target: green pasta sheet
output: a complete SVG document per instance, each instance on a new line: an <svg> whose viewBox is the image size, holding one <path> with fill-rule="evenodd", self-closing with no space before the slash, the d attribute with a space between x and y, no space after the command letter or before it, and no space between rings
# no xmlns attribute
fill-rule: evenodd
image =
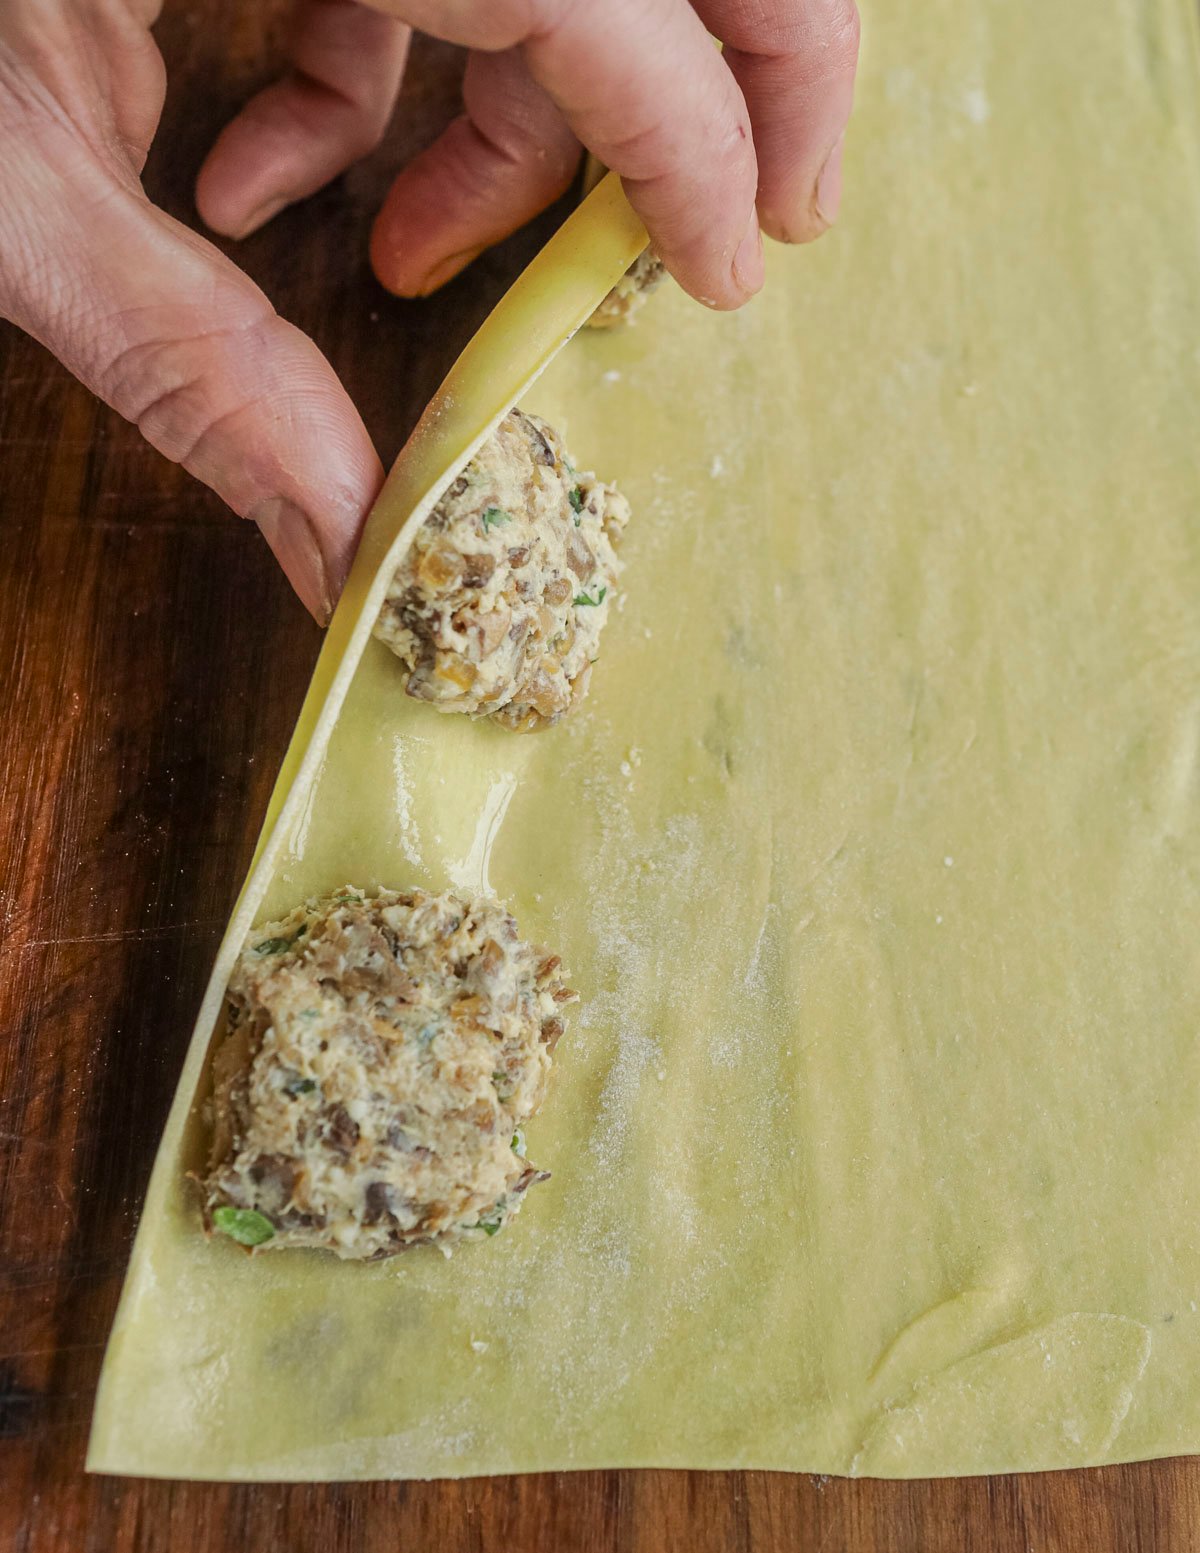
<svg viewBox="0 0 1200 1553"><path fill-rule="evenodd" d="M1183 0L936 0L914 11L870 10L844 225L811 251L770 250L767 291L739 315L713 316L669 288L623 334L579 335L528 385L642 240L608 181L489 325L392 478L319 671L194 1043L157 1167L101 1384L89 1464L97 1470L198 1478L315 1479L461 1475L618 1465L769 1468L903 1477L1051 1468L1185 1452L1200 1447L1200 995L1200 89L1194 21ZM364 1267L298 1251L253 1257L204 1238L184 1173L199 1155L204 1062L224 978L246 925L342 884L492 887L530 935L563 953L580 993L528 1148L554 1175L496 1240ZM565 431L577 462L618 480L634 505L620 586L588 701L563 727L524 739L408 701L396 660L365 635L385 575L435 490L515 394Z"/></svg>

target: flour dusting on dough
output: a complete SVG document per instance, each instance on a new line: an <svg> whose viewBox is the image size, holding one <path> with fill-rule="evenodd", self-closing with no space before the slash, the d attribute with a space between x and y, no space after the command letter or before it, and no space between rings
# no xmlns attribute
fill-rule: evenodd
<svg viewBox="0 0 1200 1553"><path fill-rule="evenodd" d="M405 766L406 742L397 738L393 747L393 767L395 782L395 796L396 816L399 828L401 848L407 861L419 869L423 866L419 828L413 812L411 786Z"/></svg>

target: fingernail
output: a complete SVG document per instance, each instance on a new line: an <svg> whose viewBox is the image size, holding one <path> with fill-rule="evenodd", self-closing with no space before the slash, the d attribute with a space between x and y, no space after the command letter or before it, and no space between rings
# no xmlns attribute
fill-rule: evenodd
<svg viewBox="0 0 1200 1553"><path fill-rule="evenodd" d="M762 237L756 213L752 211L748 229L735 254L733 264L734 279L748 296L760 291L764 281L765 271Z"/></svg>
<svg viewBox="0 0 1200 1553"><path fill-rule="evenodd" d="M315 531L307 513L285 498L271 498L248 514L258 526L280 565L305 606L322 626L327 625L332 612L332 596L326 565Z"/></svg>
<svg viewBox="0 0 1200 1553"><path fill-rule="evenodd" d="M241 240L255 232L293 201L291 195L282 195L267 201L255 209L235 229L226 234L236 240Z"/></svg>
<svg viewBox="0 0 1200 1553"><path fill-rule="evenodd" d="M483 252L484 245L479 245L452 255L435 265L421 281L408 293L415 297L426 297L448 282Z"/></svg>
<svg viewBox="0 0 1200 1553"><path fill-rule="evenodd" d="M832 225L837 218L842 194L842 165L844 142L844 133L834 144L817 178L814 199L816 214L827 225Z"/></svg>

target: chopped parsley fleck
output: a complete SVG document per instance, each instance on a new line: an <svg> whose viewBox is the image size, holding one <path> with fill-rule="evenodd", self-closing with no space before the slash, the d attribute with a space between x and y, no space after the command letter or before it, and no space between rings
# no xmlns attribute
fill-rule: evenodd
<svg viewBox="0 0 1200 1553"><path fill-rule="evenodd" d="M592 598L585 592L575 596L573 602L576 607L583 607L587 606L596 607L603 603L607 593L607 587L602 585L598 590L597 598Z"/></svg>
<svg viewBox="0 0 1200 1553"><path fill-rule="evenodd" d="M263 956L272 955L284 952L292 946L294 939L277 937L263 940L254 946L256 953Z"/></svg>
<svg viewBox="0 0 1200 1553"><path fill-rule="evenodd" d="M490 1212L488 1217L479 1219L476 1227L483 1229L486 1234L491 1237L497 1234L503 1225L503 1218L501 1206L497 1205Z"/></svg>
<svg viewBox="0 0 1200 1553"><path fill-rule="evenodd" d="M251 1247L259 1245L274 1237L275 1227L266 1216L252 1209L237 1208L230 1206L221 1206L214 1210L212 1217L214 1227L240 1244Z"/></svg>
<svg viewBox="0 0 1200 1553"><path fill-rule="evenodd" d="M318 1087L314 1078L296 1075L288 1079L284 1086L285 1092L291 1096L312 1093Z"/></svg>
<svg viewBox="0 0 1200 1553"><path fill-rule="evenodd" d="M524 1133L522 1129L518 1127L514 1133L511 1145L512 1149L519 1157L524 1158L526 1154L526 1142Z"/></svg>
<svg viewBox="0 0 1200 1553"><path fill-rule="evenodd" d="M584 504L582 490L577 484L569 493L569 502L572 509L576 515L580 514L583 510Z"/></svg>
<svg viewBox="0 0 1200 1553"><path fill-rule="evenodd" d="M511 516L505 509L493 505L486 508L482 514L482 526L485 533L492 527L506 525L512 521Z"/></svg>
<svg viewBox="0 0 1200 1553"><path fill-rule="evenodd" d="M298 929L294 935L290 938L275 937L264 940L254 946L255 952L263 956L281 953L294 945L307 931L308 923L303 923Z"/></svg>

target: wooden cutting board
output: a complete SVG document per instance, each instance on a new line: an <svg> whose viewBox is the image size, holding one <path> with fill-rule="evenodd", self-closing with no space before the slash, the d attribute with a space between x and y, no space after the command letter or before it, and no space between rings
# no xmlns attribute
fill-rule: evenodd
<svg viewBox="0 0 1200 1553"><path fill-rule="evenodd" d="M759 1473L606 1472L446 1483L261 1487L88 1479L81 1469L94 1388L142 1196L196 1007L317 652L319 638L259 539L13 329L0 328L0 1251L0 1547L19 1553L186 1553L209 1549L375 1553L386 1549L489 1550L877 1550L881 1553L1047 1553L1057 1550L1168 1550L1200 1547L1200 1464L1181 1460L1081 1472L936 1482L853 1482ZM395 132L370 162L236 251L284 314L314 335L361 406L385 461L394 455L452 358L562 213L553 213L429 302L400 304L376 287L365 263L365 231L392 171L454 111L459 62L452 50L418 47ZM218 127L276 60L280 6L250 18L237 0L194 0L159 25L172 83L163 128L146 177L153 196L186 220L194 171Z"/></svg>

